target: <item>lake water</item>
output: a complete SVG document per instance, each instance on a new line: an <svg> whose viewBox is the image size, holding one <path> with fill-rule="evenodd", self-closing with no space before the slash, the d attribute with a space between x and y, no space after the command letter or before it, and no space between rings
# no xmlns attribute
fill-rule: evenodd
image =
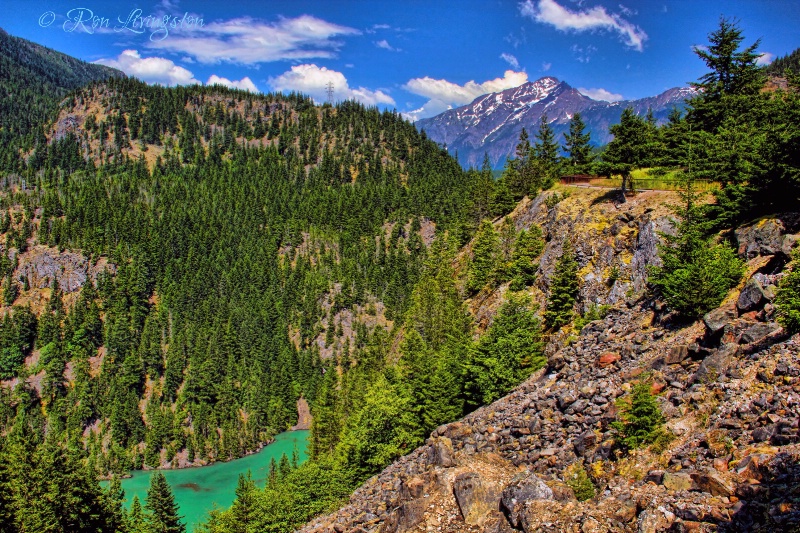
<svg viewBox="0 0 800 533"><path fill-rule="evenodd" d="M173 491L188 531L192 532L194 527L205 521L208 512L215 507L226 509L233 503L239 475L250 471L258 487L263 487L267 478L270 461L273 457L277 463L284 453L290 458L296 444L301 462L306 459L309 431L300 430L278 434L274 442L255 454L227 462L220 462L208 466L173 470L162 470ZM144 505L152 471L134 471L131 478L120 480L125 493L127 507L136 494Z"/></svg>

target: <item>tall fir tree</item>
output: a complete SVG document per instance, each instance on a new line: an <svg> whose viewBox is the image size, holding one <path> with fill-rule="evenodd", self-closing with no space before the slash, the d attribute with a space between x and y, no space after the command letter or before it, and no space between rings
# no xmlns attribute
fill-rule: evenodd
<svg viewBox="0 0 800 533"><path fill-rule="evenodd" d="M568 154L567 163L570 172L579 173L587 172L586 171L593 158L591 154L592 150L590 143L591 136L590 132L585 131L585 124L582 119L581 114L578 112L573 115L569 125L569 131L563 134L565 139L563 149L566 154Z"/></svg>
<svg viewBox="0 0 800 533"><path fill-rule="evenodd" d="M550 287L544 319L547 328L554 331L571 322L576 299L579 293L578 264L574 256L574 250L569 240L565 239L562 245L562 252L557 262L551 280Z"/></svg>
<svg viewBox="0 0 800 533"><path fill-rule="evenodd" d="M470 292L475 293L481 290L488 284L493 282L492 275L494 271L499 252L499 243L498 236L491 221L487 220L483 220L474 239L472 258L469 264L467 284L467 288Z"/></svg>
<svg viewBox="0 0 800 533"><path fill-rule="evenodd" d="M148 512L147 521L149 529L152 533L186 533L186 526L181 522L181 518L178 513L178 506L176 502L170 486L163 474L158 470L151 478L150 486L147 493L145 508Z"/></svg>

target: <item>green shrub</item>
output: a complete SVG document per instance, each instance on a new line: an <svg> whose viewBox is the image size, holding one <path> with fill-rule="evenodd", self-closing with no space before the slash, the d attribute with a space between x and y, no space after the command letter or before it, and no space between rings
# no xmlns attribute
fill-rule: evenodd
<svg viewBox="0 0 800 533"><path fill-rule="evenodd" d="M682 194L686 205L677 212L681 218L676 235L662 235L667 242L659 247L659 255L663 266L649 268L649 283L660 292L670 309L677 311L684 318L694 319L718 307L730 289L736 286L744 273L744 264L737 256L734 250L728 244L712 244L706 234L709 227L697 205L697 198L690 180Z"/></svg>
<svg viewBox="0 0 800 533"><path fill-rule="evenodd" d="M586 313L575 320L575 329L578 333L590 322L603 319L608 313L610 306L605 304L598 306L595 304L591 304L589 309Z"/></svg>
<svg viewBox="0 0 800 533"><path fill-rule="evenodd" d="M582 502L593 498L596 494L596 489L593 483L589 477L585 469L581 463L575 463L566 469L564 476L564 481L573 491L577 500Z"/></svg>
<svg viewBox="0 0 800 533"><path fill-rule="evenodd" d="M793 260L790 264L791 271L780 281L775 301L778 311L778 320L785 329L791 334L800 332L800 248L796 248L792 255Z"/></svg>
<svg viewBox="0 0 800 533"><path fill-rule="evenodd" d="M617 401L618 414L618 420L611 424L612 429L616 432L619 438L619 442L625 449L635 449L647 445L655 445L654 451L663 451L663 447L672 439L671 435L664 426L665 420L654 395L651 391L651 383L647 380L642 380L635 384L629 395Z"/></svg>
<svg viewBox="0 0 800 533"><path fill-rule="evenodd" d="M563 200L569 197L570 194L569 191L565 191L560 194L556 192L550 195L545 198L545 204L549 210L554 207Z"/></svg>

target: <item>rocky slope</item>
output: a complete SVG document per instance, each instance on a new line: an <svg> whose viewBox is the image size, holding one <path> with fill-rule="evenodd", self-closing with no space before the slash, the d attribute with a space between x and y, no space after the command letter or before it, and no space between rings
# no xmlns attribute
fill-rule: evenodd
<svg viewBox="0 0 800 533"><path fill-rule="evenodd" d="M417 127L425 130L431 139L446 145L451 154L458 154L459 161L466 166L480 167L487 152L494 167L502 167L507 157L512 156L522 128L526 128L531 136L537 131L541 116L546 113L560 143L563 139L562 134L568 131L570 119L579 111L590 133L593 144L602 145L611 139L608 129L611 124L617 123L623 110L630 105L637 114L645 115L650 108L659 122L664 122L674 106L682 107L685 99L693 94L690 88L672 88L657 96L630 101L610 102L593 100L564 82L552 77L545 77L533 82L529 82L518 87L481 96L469 104L417 122Z"/></svg>
<svg viewBox="0 0 800 533"><path fill-rule="evenodd" d="M598 194L582 190L548 210L541 197L520 206L514 214L518 228L540 223L550 239L541 262L538 292L546 287L549 271L565 234L576 242L583 280L582 301L615 302L605 319L591 322L573 336L550 342L548 365L506 397L432 433L424 446L399 460L359 488L345 507L306 526L305 532L492 531L596 531L800 531L800 366L800 335L789 338L774 320L773 294L800 227L798 214L760 221L736 232L740 254L749 261L746 279L719 308L694 324L676 324L660 302L647 298L643 290L646 265L654 262L658 230L671 227L668 215L655 207L665 199L641 197L620 207L596 202ZM610 423L617 418L617 402L640 379L649 379L674 439L662 450L643 450L624 455L616 446ZM580 503L567 483L578 463L586 469L596 489L596 497ZM597 274L615 262L626 267L611 286ZM471 304L474 314L484 313L493 296Z"/></svg>

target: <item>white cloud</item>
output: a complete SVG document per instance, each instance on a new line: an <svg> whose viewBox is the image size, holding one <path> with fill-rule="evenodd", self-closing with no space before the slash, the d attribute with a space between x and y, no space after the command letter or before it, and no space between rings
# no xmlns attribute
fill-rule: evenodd
<svg viewBox="0 0 800 533"><path fill-rule="evenodd" d="M391 46L386 39L385 39L375 42L375 44L377 47L391 51L398 51L396 52L402 51L399 49Z"/></svg>
<svg viewBox="0 0 800 533"><path fill-rule="evenodd" d="M544 62L543 61L541 70L544 72L545 72L549 71L552 66L552 63L546 62Z"/></svg>
<svg viewBox="0 0 800 533"><path fill-rule="evenodd" d="M195 79L193 73L185 68L177 65L169 59L157 57L142 58L138 50L125 50L115 59L101 59L94 62L119 69L129 75L134 76L150 83L165 85L179 85L200 84L199 80Z"/></svg>
<svg viewBox="0 0 800 533"><path fill-rule="evenodd" d="M391 29L391 26L387 24L374 24L373 26L365 30L366 33L371 34L377 33L377 31L382 30L386 30Z"/></svg>
<svg viewBox="0 0 800 533"><path fill-rule="evenodd" d="M774 60L775 56L774 54L768 52L764 52L758 57L756 64L760 66L764 66L770 64Z"/></svg>
<svg viewBox="0 0 800 533"><path fill-rule="evenodd" d="M500 58L507 62L509 65L515 69L519 69L520 67L519 63L517 59L514 55L506 53L501 53Z"/></svg>
<svg viewBox="0 0 800 533"><path fill-rule="evenodd" d="M502 78L498 78L480 83L469 81L462 86L443 79L435 79L428 77L410 79L403 88L415 94L428 98L428 102L419 109L405 113L406 117L412 120L433 116L454 106L461 106L469 103L479 96L489 93L496 92L521 85L528 81L527 73L507 70Z"/></svg>
<svg viewBox="0 0 800 533"><path fill-rule="evenodd" d="M379 90L373 91L363 87L351 88L345 76L340 72L311 64L293 65L290 70L278 76L269 79L269 83L275 91L296 91L311 95L317 103L327 101L326 87L329 82L333 84L333 96L336 101L351 99L357 100L367 105L375 105L380 104L395 105L394 99L383 91Z"/></svg>
<svg viewBox="0 0 800 533"><path fill-rule="evenodd" d="M585 88L579 87L578 91L588 97L595 100L599 100L611 102L615 102L624 100L624 97L620 94L613 93L602 88Z"/></svg>
<svg viewBox="0 0 800 533"><path fill-rule="evenodd" d="M296 18L282 18L275 22L267 22L247 17L207 23L201 28L193 28L180 35L172 34L166 39L149 43L148 46L191 56L201 63L211 64L225 62L248 64L286 60L296 60L333 57L343 44L334 37L361 34L356 29L334 24L309 15L303 15Z"/></svg>
<svg viewBox="0 0 800 533"><path fill-rule="evenodd" d="M205 85L212 85L216 84L223 85L230 88L236 89L240 89L255 93L259 92L255 85L249 77L245 77L238 81L232 80L215 75L211 75Z"/></svg>
<svg viewBox="0 0 800 533"><path fill-rule="evenodd" d="M560 5L554 0L539 0L535 3L531 0L524 0L519 6L521 14L528 17L537 22L549 24L562 31L572 30L578 32L597 30L610 30L618 33L625 44L639 51L643 51L643 42L649 37L642 29L628 21L618 14L608 13L604 7L598 6L579 11L573 11Z"/></svg>

